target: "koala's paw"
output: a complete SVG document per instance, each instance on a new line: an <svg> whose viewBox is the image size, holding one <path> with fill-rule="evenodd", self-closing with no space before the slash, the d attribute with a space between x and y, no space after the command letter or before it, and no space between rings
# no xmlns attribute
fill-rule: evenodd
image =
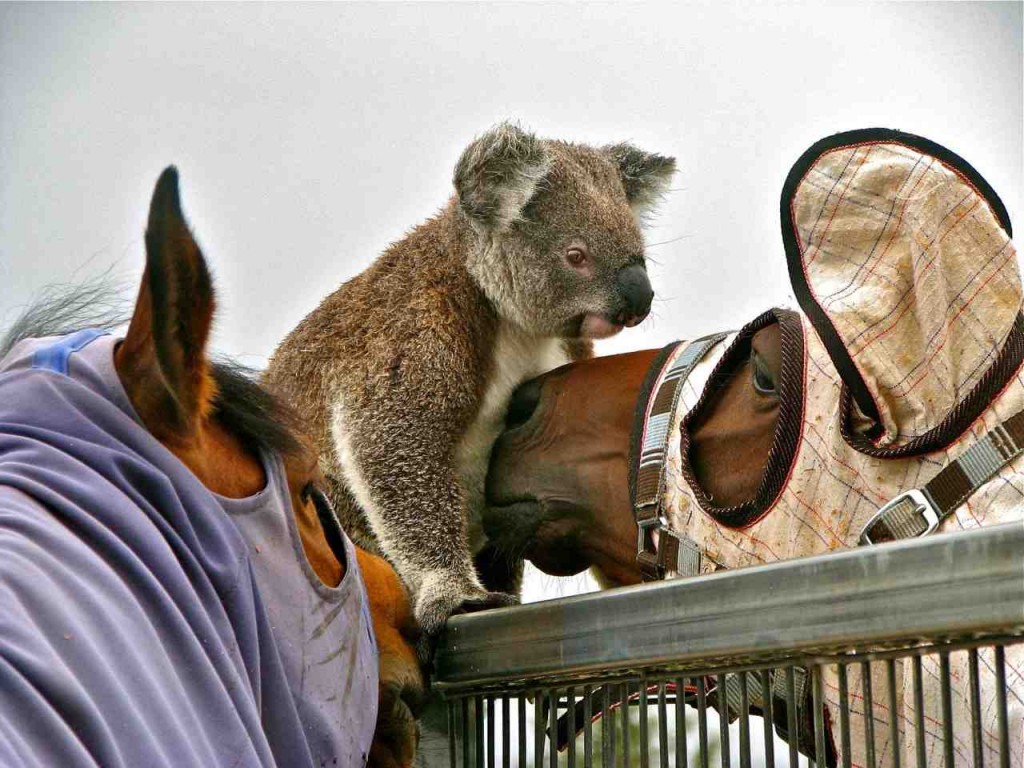
<svg viewBox="0 0 1024 768"><path fill-rule="evenodd" d="M511 606L520 603L517 596L499 592L489 592L476 585L465 585L460 588L455 586L451 579L444 582L435 581L431 584L429 580L424 583L417 597L414 610L418 625L423 633L419 641L417 651L422 663L427 664L433 653L436 639L450 616L495 608Z"/></svg>

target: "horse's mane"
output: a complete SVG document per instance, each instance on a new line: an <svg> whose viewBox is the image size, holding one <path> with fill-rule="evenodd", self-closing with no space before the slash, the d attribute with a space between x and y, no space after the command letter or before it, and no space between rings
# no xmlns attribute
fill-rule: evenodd
<svg viewBox="0 0 1024 768"><path fill-rule="evenodd" d="M125 298L123 287L113 280L109 270L75 285L57 284L46 286L12 323L0 339L0 358L4 357L16 344L26 339L65 335L84 328L96 328L111 330L127 324L131 317L132 303Z"/></svg>
<svg viewBox="0 0 1024 768"><path fill-rule="evenodd" d="M214 402L215 412L222 424L251 447L288 456L300 455L304 449L302 439L302 422L293 409L259 383L259 371L226 357L221 356L211 362L211 373L218 388ZM63 335L88 327L110 331L128 325L134 305L125 297L123 287L117 284L107 272L76 285L54 285L46 287L37 297L13 322L0 339L0 360L15 346L24 339Z"/></svg>

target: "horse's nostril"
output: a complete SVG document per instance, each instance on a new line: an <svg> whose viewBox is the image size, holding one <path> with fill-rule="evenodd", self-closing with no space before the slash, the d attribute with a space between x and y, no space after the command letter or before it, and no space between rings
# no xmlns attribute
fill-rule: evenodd
<svg viewBox="0 0 1024 768"><path fill-rule="evenodd" d="M539 404L541 393L541 384L535 380L531 380L518 387L513 393L510 401L505 423L506 429L513 429L528 422Z"/></svg>

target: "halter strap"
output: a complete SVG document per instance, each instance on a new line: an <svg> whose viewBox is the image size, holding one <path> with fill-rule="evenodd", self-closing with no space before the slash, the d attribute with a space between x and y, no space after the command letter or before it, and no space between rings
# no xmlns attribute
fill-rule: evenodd
<svg viewBox="0 0 1024 768"><path fill-rule="evenodd" d="M932 532L976 491L1002 469L1024 453L1024 411L1019 411L989 431L943 469L921 488L903 492L879 509L865 525L859 537L859 544L867 545L923 536Z"/></svg>
<svg viewBox="0 0 1024 768"><path fill-rule="evenodd" d="M700 573L701 549L695 542L684 534L669 528L663 509L663 496L665 488L665 464L670 433L683 385L696 366L728 333L716 333L689 343L679 355L674 354L680 342L669 344L653 361L637 404L631 459L631 490L634 514L638 529L636 560L645 581L664 579L668 571L684 577Z"/></svg>

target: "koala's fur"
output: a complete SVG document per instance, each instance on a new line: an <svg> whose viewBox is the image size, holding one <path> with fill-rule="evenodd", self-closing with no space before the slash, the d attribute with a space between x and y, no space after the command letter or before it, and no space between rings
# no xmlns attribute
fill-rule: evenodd
<svg viewBox="0 0 1024 768"><path fill-rule="evenodd" d="M456 193L444 209L391 246L367 270L344 284L303 320L274 352L266 380L310 419L340 516L361 545L380 551L392 561L414 594L416 616L425 631L434 632L459 605L496 601L481 583L472 558L484 544L480 523L484 483L491 447L501 428L509 396L519 383L565 363L591 354L591 341L579 337L596 316L615 329L624 324L616 277L625 265L643 265L644 247L638 219L665 190L676 167L672 158L646 153L627 144L599 148L541 139L510 124L499 125L476 140L464 152L453 174ZM591 257L589 275L568 265L564 254L572 243L583 243Z"/></svg>

